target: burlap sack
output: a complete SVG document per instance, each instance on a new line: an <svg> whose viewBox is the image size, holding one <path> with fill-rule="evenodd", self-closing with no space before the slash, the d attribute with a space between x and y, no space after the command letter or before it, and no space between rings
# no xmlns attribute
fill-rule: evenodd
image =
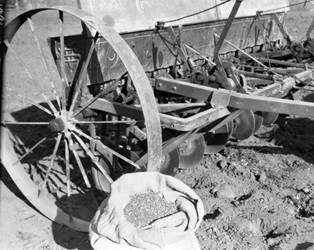
<svg viewBox="0 0 314 250"><path fill-rule="evenodd" d="M112 184L111 195L101 205L95 215L90 226L90 240L94 249L140 249L166 249L173 245L178 250L194 250L199 249L194 233L203 218L204 210L202 202L196 193L182 182L173 177L154 172L143 172L124 175ZM178 212L165 218L157 220L150 225L144 228L136 228L126 219L123 210L129 202L132 195L149 192L150 191L160 194L169 202L174 202L177 206ZM180 249L177 245L181 243Z"/></svg>

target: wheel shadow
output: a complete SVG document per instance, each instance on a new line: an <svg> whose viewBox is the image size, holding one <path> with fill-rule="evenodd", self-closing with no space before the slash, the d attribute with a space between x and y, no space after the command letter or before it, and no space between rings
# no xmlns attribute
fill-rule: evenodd
<svg viewBox="0 0 314 250"><path fill-rule="evenodd" d="M69 227L53 222L52 223L51 228L54 241L57 245L63 248L67 249L88 250L93 250L89 242L89 238L88 233L79 232L69 228ZM16 185L7 172L1 164L1 172L0 181L2 181L7 188L30 207L40 213L25 197ZM75 196L74 199L78 199ZM59 203L60 201L55 202Z"/></svg>
<svg viewBox="0 0 314 250"><path fill-rule="evenodd" d="M98 207L105 198L107 194L97 191L93 191L93 196L89 195L92 193L82 194L72 194L69 198L65 195L56 201L56 205L65 211L66 213L79 218L87 221L91 221ZM76 231L64 225L58 224L54 222L52 224L52 232L55 242L60 246L67 249L89 250L93 249L89 241L89 237L88 233ZM70 209L68 205L70 203L73 205ZM76 206L80 202L80 207Z"/></svg>
<svg viewBox="0 0 314 250"><path fill-rule="evenodd" d="M79 232L69 228L69 227L52 222L52 232L55 243L60 246L66 249L88 250L93 250L89 242L89 238L88 233Z"/></svg>
<svg viewBox="0 0 314 250"><path fill-rule="evenodd" d="M88 233L79 232L69 228L69 227L52 222L51 229L55 244L65 249L69 249L88 250L92 249L89 240ZM19 126L13 125L7 125L11 134L18 138L19 142L25 145L29 148L45 136L51 132L48 126L30 127L30 128L26 125ZM71 195L69 200L74 206L73 216L74 216L88 220L90 220L98 207L96 206L90 211L91 200L86 198L84 194L75 194ZM16 111L11 114L15 121L25 122L30 121L45 122L50 120L53 118L34 106L30 106L23 109ZM35 167L34 159L40 159L51 156L55 142L55 139L44 143L40 146L40 150L35 150L22 160L23 165L31 165ZM1 175L0 179L9 189L12 192L29 206L39 212L24 196L9 175L4 167L1 164ZM58 197L52 193L56 201L56 205L66 211L68 200L67 196ZM80 186L82 181L77 171L71 171L71 181L76 185ZM64 155L64 146L60 146L57 155L60 157ZM19 151L18 145L14 145L16 151L22 155L25 153L23 150ZM99 204L103 198L102 194L97 194ZM83 164L89 164L87 160L81 159ZM45 102L40 104L46 108L49 108ZM62 180L56 180L61 182L65 185L67 184ZM60 166L65 170L65 166ZM35 178L31 174L30 178ZM39 162L37 167L40 167Z"/></svg>

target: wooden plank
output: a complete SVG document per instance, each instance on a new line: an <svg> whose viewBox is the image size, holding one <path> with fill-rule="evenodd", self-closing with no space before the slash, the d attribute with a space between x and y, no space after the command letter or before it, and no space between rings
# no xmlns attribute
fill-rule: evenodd
<svg viewBox="0 0 314 250"><path fill-rule="evenodd" d="M160 114L160 117L162 126L180 131L189 131L203 126L207 124L209 124L221 118L226 116L230 113L227 108L212 108L196 114L187 118L181 118L168 115L164 114Z"/></svg>
<svg viewBox="0 0 314 250"><path fill-rule="evenodd" d="M158 110L160 113L181 112L189 111L199 109L202 107L204 107L209 104L207 104L203 102L200 102L196 103L171 103L161 104L157 104L158 108ZM133 105L136 107L140 107L140 105Z"/></svg>
<svg viewBox="0 0 314 250"><path fill-rule="evenodd" d="M212 108L196 114L187 118L182 118L160 113L159 114L161 122L161 126L165 128L169 128L180 131L188 131L210 123L229 114L230 113L227 108L220 108L214 109ZM91 105L90 108L116 115L128 117L134 119L138 121L142 121L144 120L141 108L108 101L105 99L100 98Z"/></svg>
<svg viewBox="0 0 314 250"><path fill-rule="evenodd" d="M314 117L314 103L300 101L283 99L270 97L257 96L249 95L235 93L231 95L229 106L240 109L248 109L248 106L252 110L257 111L261 111L279 113L299 116L304 117Z"/></svg>

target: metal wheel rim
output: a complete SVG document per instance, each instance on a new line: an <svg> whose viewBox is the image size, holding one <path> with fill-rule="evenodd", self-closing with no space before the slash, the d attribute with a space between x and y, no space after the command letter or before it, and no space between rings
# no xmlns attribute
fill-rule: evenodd
<svg viewBox="0 0 314 250"><path fill-rule="evenodd" d="M86 12L68 7L61 6L61 7L40 8L28 11L22 14L9 23L6 27L5 39L10 42L20 27L27 19L40 12L47 10L55 10L70 14L81 20L99 32L111 45L114 50L119 52L120 59L121 59L132 79L141 104L147 130L148 164L147 171L158 171L161 164L161 130L157 107L149 81L136 56L121 37L115 32L113 28L107 26L99 20ZM43 214L50 219L59 223L64 224L75 230L82 231L88 231L89 222L75 217L71 217L56 205L49 195L43 195L39 200L37 196L37 187L29 177L20 164L13 164L19 161L17 156L13 148L13 144L9 136L8 130L2 126L1 131L1 159L2 163L16 184L30 202Z"/></svg>

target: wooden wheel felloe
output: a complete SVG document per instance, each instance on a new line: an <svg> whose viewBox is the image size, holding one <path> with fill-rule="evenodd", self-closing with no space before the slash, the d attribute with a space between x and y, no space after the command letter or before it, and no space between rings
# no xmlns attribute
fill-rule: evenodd
<svg viewBox="0 0 314 250"><path fill-rule="evenodd" d="M2 123L1 134L1 160L8 173L25 196L37 209L50 219L68 226L76 230L87 231L90 218L97 207L98 198L102 199L102 194L94 193L92 173L96 169L110 185L114 178L125 172L138 171L158 171L161 165L161 130L157 107L149 81L136 56L121 37L111 28L105 25L101 21L85 12L67 7L53 7L32 10L24 13L16 18L6 26L6 70L3 106L6 114ZM106 41L111 47L124 69L124 74L119 78L102 84L102 89L95 93L91 91L93 85L88 80L88 70L96 45L100 39ZM66 51L65 38L68 31L73 32L74 21L79 28L82 23L95 31L90 41L86 56L80 59L81 66L77 67L76 78L71 79L66 72ZM60 55L59 75L54 67L46 39L44 23L41 18L56 18ZM127 99L116 98L116 94L127 88L133 91L122 92ZM145 166L139 166L136 162L142 156L147 157ZM131 112L135 105L138 111L136 118ZM134 131L142 137L127 136ZM14 63L15 67L10 67L10 63ZM122 77L127 75L127 81ZM135 154L139 157L129 157Z"/></svg>

